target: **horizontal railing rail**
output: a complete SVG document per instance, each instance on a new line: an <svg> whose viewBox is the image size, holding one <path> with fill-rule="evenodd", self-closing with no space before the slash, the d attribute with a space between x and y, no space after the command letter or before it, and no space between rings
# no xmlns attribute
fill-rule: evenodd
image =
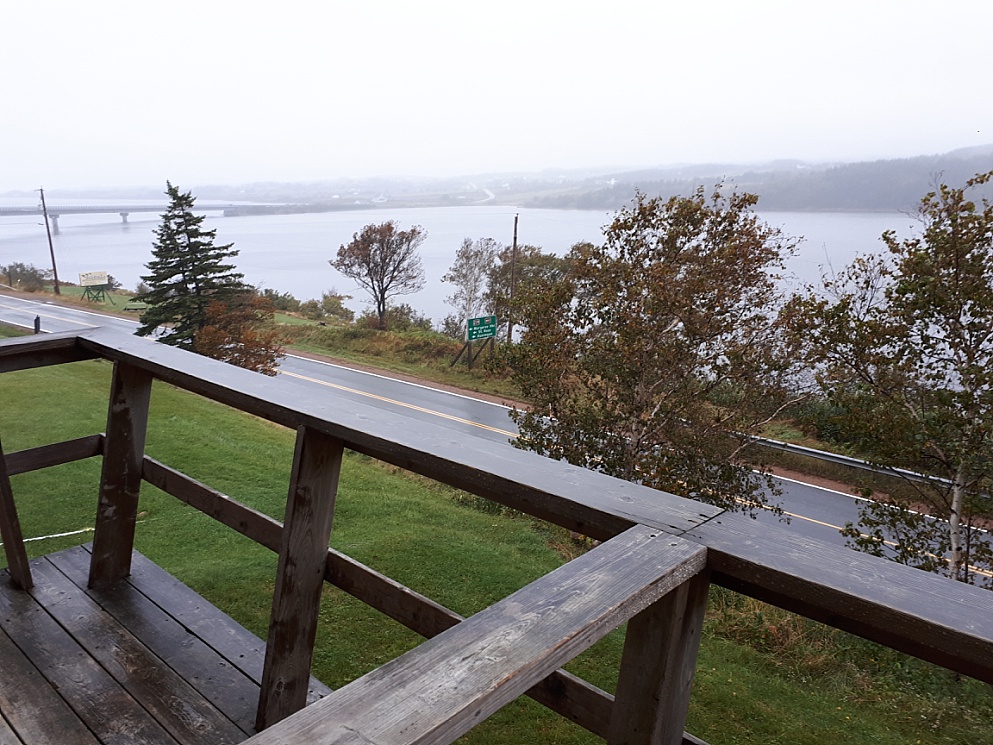
<svg viewBox="0 0 993 745"><path fill-rule="evenodd" d="M993 684L993 593L789 532L785 527L763 525L743 516L514 449L483 445L427 423L412 427L404 417L341 399L314 396L312 391L104 328L81 333L13 340L0 344L0 372L99 358L121 365L112 394L112 411L140 411L153 378L298 431L294 471L307 489L338 477L320 458L342 446L605 542L638 526L665 534L703 549L709 578L714 583ZM311 506L290 507L283 525L147 456L124 435L143 426L139 419L123 419L106 432L8 455L5 463L12 474L102 454L105 463L134 464L139 477L283 556L295 534L286 528L296 508L298 520ZM325 579L428 638L442 637L467 623L459 615L328 548L326 544L310 560L320 562ZM619 693L617 699L564 672L542 668L542 677L527 681L532 695L610 741L610 722L633 716Z"/></svg>
<svg viewBox="0 0 993 745"><path fill-rule="evenodd" d="M103 439L103 434L95 434L67 441L36 447L7 454L6 458L8 471L11 476L69 463L97 456L102 455Z"/></svg>

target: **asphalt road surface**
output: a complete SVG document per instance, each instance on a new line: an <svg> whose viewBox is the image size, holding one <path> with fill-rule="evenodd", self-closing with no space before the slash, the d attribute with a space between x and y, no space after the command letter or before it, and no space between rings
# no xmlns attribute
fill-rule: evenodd
<svg viewBox="0 0 993 745"><path fill-rule="evenodd" d="M281 363L280 374L290 384L307 386L315 395L344 396L359 400L369 405L404 414L415 420L444 424L468 436L484 438L497 447L510 447L510 442L516 435L516 427L510 419L507 408L471 397L328 363L290 355ZM786 479L776 479L782 494L777 500L787 514L791 528L805 536L836 543L844 542L838 531L847 523L857 518L858 499L851 495ZM40 318L42 332L60 332L107 326L133 332L138 322L79 309L0 294L0 322L28 329L34 329L35 319ZM760 509L756 519L763 522L778 523L780 518Z"/></svg>
<svg viewBox="0 0 993 745"><path fill-rule="evenodd" d="M138 326L137 322L73 307L61 306L51 302L41 302L0 294L0 322L30 330L34 328L36 318L40 319L41 332L52 333L80 330L97 327L114 327L131 333Z"/></svg>

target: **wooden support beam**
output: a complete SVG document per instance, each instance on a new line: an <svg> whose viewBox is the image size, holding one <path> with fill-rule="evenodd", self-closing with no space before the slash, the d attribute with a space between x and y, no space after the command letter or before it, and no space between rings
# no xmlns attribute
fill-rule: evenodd
<svg viewBox="0 0 993 745"><path fill-rule="evenodd" d="M0 540L3 544L12 585L24 590L30 589L33 585L31 574L9 478L6 461L0 442Z"/></svg>
<svg viewBox="0 0 993 745"><path fill-rule="evenodd" d="M197 509L220 523L229 527L257 543L278 554L280 550L282 537L282 525L276 520L256 510L252 509L172 468L146 456L143 463L143 479L155 487Z"/></svg>
<svg viewBox="0 0 993 745"><path fill-rule="evenodd" d="M76 332L67 332L60 334L22 337L6 339L0 349L0 373L22 370L95 358L98 354L79 345Z"/></svg>
<svg viewBox="0 0 993 745"><path fill-rule="evenodd" d="M153 377L150 372L123 362L116 362L112 378L102 471L93 545L93 557L90 570L89 583L91 587L106 587L129 575L134 538L150 397Z"/></svg>
<svg viewBox="0 0 993 745"><path fill-rule="evenodd" d="M8 475L12 476L101 455L103 446L103 434L97 434L14 452L6 455Z"/></svg>
<svg viewBox="0 0 993 745"><path fill-rule="evenodd" d="M325 567L344 446L342 441L315 430L299 427L284 522L256 726L260 731L303 708L306 703Z"/></svg>
<svg viewBox="0 0 993 745"><path fill-rule="evenodd" d="M707 573L700 573L632 619L628 625L607 745L679 745L684 742L684 730L697 654L701 637L709 585Z"/></svg>

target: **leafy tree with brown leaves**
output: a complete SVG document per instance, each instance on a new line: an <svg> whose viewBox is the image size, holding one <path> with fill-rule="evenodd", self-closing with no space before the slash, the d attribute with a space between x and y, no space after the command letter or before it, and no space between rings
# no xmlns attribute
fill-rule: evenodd
<svg viewBox="0 0 993 745"><path fill-rule="evenodd" d="M321 321L329 320L337 324L349 324L353 322L355 315L353 311L345 306L344 302L352 297L338 292L336 288L331 289L322 293L321 300L309 299L299 304L298 309L299 313L310 320Z"/></svg>
<svg viewBox="0 0 993 745"><path fill-rule="evenodd" d="M284 356L281 335L273 323L274 308L269 300L253 292L247 292L226 300L214 300L207 306L204 326L196 333L193 344L193 351L206 356L271 376L275 376L279 362Z"/></svg>
<svg viewBox="0 0 993 745"><path fill-rule="evenodd" d="M380 330L387 328L387 311L390 297L420 292L424 285L424 274L418 250L428 234L419 226L413 226L408 230L399 230L395 221L388 221L378 225L366 225L359 233L355 233L351 242L340 246L336 259L328 262L345 276L355 281L371 295Z"/></svg>
<svg viewBox="0 0 993 745"><path fill-rule="evenodd" d="M483 298L484 305L497 315L502 337L506 329L508 320L515 316L511 306L511 298L525 302L538 286L561 279L564 271L565 260L561 257L543 251L540 247L528 244L519 245L515 253L512 246L503 247L498 253L488 273L486 291Z"/></svg>
<svg viewBox="0 0 993 745"><path fill-rule="evenodd" d="M823 288L794 299L791 309L796 336L807 344L809 358L835 413L833 423L863 455L878 465L920 472L928 478L922 481L907 478L904 492L862 505L859 525L849 525L844 532L854 547L963 581L989 584L993 562L993 544L982 529L993 519L993 343L993 205L985 198L977 205L968 194L993 181L993 172L977 175L960 188L941 185L922 199L919 212L922 229L919 236L900 241L893 232L883 233L886 255L861 256L836 277L825 279Z"/></svg>
<svg viewBox="0 0 993 745"><path fill-rule="evenodd" d="M795 243L760 221L751 210L757 198L748 194L723 195L719 187L708 199L701 187L691 196L663 200L640 195L605 228L603 245L577 244L565 259L565 274L538 282L518 306L525 333L509 354L514 379L534 408L511 413L522 432L517 445L582 466L736 510L768 504L771 482L739 457L751 431L785 404L779 384L788 366L777 353L777 287L772 273Z"/></svg>

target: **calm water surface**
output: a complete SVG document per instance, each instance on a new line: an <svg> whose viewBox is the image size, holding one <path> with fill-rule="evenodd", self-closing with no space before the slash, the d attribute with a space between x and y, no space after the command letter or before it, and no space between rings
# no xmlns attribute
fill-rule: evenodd
<svg viewBox="0 0 993 745"><path fill-rule="evenodd" d="M453 310L444 301L454 288L440 281L464 238L491 237L509 246L512 242L515 213L519 215L518 242L562 254L578 241L600 242L602 228L612 215L605 211L568 211L479 206L345 211L316 214L229 217L208 211L205 228L217 230L217 243L234 243L239 255L234 262L251 284L290 293L300 299L315 298L330 288L352 295L351 308L361 311L368 295L328 265L338 248L366 224L395 219L403 229L416 224L426 229L428 236L420 251L427 279L423 291L398 299L411 305L437 323ZM155 213L132 213L126 226L117 214L65 215L59 218L60 234L53 237L60 278L76 282L78 273L104 270L133 290L151 257L151 242L160 217ZM859 253L882 251L880 235L891 228L901 236L909 236L916 225L913 218L899 213L768 213L759 213L768 223L793 236L803 237L799 253L789 263L788 280L793 283L817 281L826 266L840 269ZM42 267L51 266L44 226L38 218L0 217L0 265L20 261Z"/></svg>

